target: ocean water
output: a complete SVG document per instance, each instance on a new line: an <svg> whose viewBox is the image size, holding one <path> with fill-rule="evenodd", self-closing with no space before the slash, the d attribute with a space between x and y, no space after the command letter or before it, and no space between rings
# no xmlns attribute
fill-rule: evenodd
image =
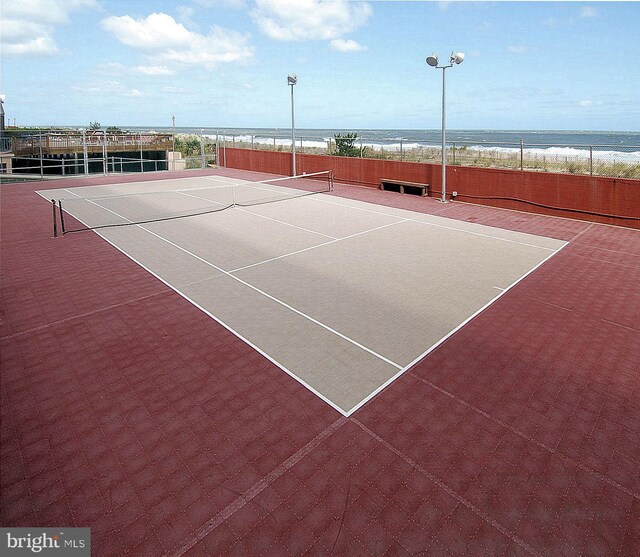
<svg viewBox="0 0 640 557"><path fill-rule="evenodd" d="M447 130L447 145L477 150L502 152L507 154L521 151L521 140L527 155L556 156L587 159L593 154L593 159L614 160L629 163L640 163L640 132L509 130ZM298 129L295 134L296 146L326 148L328 143L338 133L356 132L358 136L356 144L370 149L399 151L425 147L438 147L441 143L441 133L440 129L416 130L386 129ZM176 133L189 134L201 134L210 138L225 138L228 143L239 142L280 146L286 147L291 145L291 130L286 128L246 128L176 127ZM148 127L130 127L130 131L150 131ZM172 132L170 127L152 129L158 132Z"/></svg>

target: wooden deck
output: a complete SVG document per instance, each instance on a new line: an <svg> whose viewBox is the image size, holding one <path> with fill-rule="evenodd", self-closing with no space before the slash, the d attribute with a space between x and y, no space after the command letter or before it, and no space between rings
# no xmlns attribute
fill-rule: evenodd
<svg viewBox="0 0 640 557"><path fill-rule="evenodd" d="M108 152L151 151L166 151L172 149L172 134L133 134L129 133L119 134L97 133L87 133L84 139L82 134L70 134L52 133L37 135L22 136L14 139L13 150L17 156L61 155L79 153L83 153L85 146L88 153L102 153L105 147Z"/></svg>

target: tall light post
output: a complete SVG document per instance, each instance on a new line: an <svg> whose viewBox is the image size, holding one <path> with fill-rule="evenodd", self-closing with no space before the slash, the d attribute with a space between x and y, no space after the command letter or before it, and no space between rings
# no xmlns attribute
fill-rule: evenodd
<svg viewBox="0 0 640 557"><path fill-rule="evenodd" d="M175 126L176 118L174 114L172 117L172 149L175 153Z"/></svg>
<svg viewBox="0 0 640 557"><path fill-rule="evenodd" d="M287 79L287 83L291 88L291 111L292 145L292 175L295 176L296 174L296 162L295 139L295 127L294 104L294 86L297 82L297 78L296 74L290 74Z"/></svg>
<svg viewBox="0 0 640 557"><path fill-rule="evenodd" d="M447 203L446 194L446 126L445 95L446 91L445 86L445 69L453 67L454 64L460 64L464 59L464 53L458 52L452 52L450 58L448 65L440 66L438 64L438 56L434 54L426 58L427 64L437 69L443 69L442 86L442 148L442 193L441 202Z"/></svg>

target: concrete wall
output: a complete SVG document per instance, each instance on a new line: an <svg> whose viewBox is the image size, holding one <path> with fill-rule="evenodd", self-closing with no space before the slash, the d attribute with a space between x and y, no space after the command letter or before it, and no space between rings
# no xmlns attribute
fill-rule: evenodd
<svg viewBox="0 0 640 557"><path fill-rule="evenodd" d="M524 211L636 228L640 228L640 180L538 172L530 172L457 166L447 166L447 190L449 194L454 190L458 192L457 200ZM431 184L431 196L439 197L441 190L441 166L433 164L301 154L296 155L297 174L333 169L335 181L378 188L382 178L395 179ZM228 167L290 176L292 166L291 154L286 152L265 151L231 148L227 147L225 160L220 161Z"/></svg>

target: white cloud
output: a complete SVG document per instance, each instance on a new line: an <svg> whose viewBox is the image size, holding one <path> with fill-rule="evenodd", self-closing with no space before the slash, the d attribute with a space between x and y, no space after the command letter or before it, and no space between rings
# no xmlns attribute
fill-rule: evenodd
<svg viewBox="0 0 640 557"><path fill-rule="evenodd" d="M245 7L246 3L245 0L195 0L195 3L207 8L214 7L222 7L241 8Z"/></svg>
<svg viewBox="0 0 640 557"><path fill-rule="evenodd" d="M97 0L22 0L3 3L0 34L3 54L8 55L33 55L38 56L59 54L60 50L54 38L56 27L70 22L70 13L85 8L98 8Z"/></svg>
<svg viewBox="0 0 640 557"><path fill-rule="evenodd" d="M367 47L362 45L357 42L353 40L335 39L330 42L330 47L335 50L343 52L351 52L362 51L367 50Z"/></svg>
<svg viewBox="0 0 640 557"><path fill-rule="evenodd" d="M129 16L112 16L102 20L101 25L105 30L113 34L123 44L137 48L146 49L156 49L163 48L184 47L188 45L192 34L181 24L177 22L169 15L162 13L152 13L147 18L136 20Z"/></svg>
<svg viewBox="0 0 640 557"><path fill-rule="evenodd" d="M583 6L580 12L580 17L585 18L595 18L598 14L598 13L597 9L591 6Z"/></svg>
<svg viewBox="0 0 640 557"><path fill-rule="evenodd" d="M366 24L373 12L369 4L365 2L354 3L342 0L257 0L255 9L251 10L251 15L264 34L273 39L285 41L310 40L331 40L340 38L344 35Z"/></svg>
<svg viewBox="0 0 640 557"><path fill-rule="evenodd" d="M165 66L146 66L141 65L131 68L135 71L144 75L153 76L160 76L173 75L175 72L167 67Z"/></svg>
<svg viewBox="0 0 640 557"><path fill-rule="evenodd" d="M3 37L2 46L2 54L18 56L25 55L48 56L54 55L59 53L59 49L53 38L47 34L31 38L26 38L16 42L10 42L8 37L2 32Z"/></svg>
<svg viewBox="0 0 640 557"><path fill-rule="evenodd" d="M119 81L115 80L98 80L72 85L69 90L74 93L78 93L84 95L108 95L116 97L119 96L133 98L145 96L140 90L134 88L130 88Z"/></svg>
<svg viewBox="0 0 640 557"><path fill-rule="evenodd" d="M29 21L33 21L55 25L68 23L70 13L83 8L97 8L98 4L96 0L21 0L18 2L3 2L3 18L14 18Z"/></svg>
<svg viewBox="0 0 640 557"><path fill-rule="evenodd" d="M136 20L128 16L113 16L102 20L101 24L104 29L112 34L122 43L133 48L142 50L157 61L166 63L173 62L185 65L201 64L209 68L219 63L247 61L253 57L254 49L248 42L248 36L216 26L212 27L207 35L190 31L167 14L161 13L152 13L148 17Z"/></svg>
<svg viewBox="0 0 640 557"><path fill-rule="evenodd" d="M149 76L163 76L176 74L174 70L164 65L139 65L131 67L125 65L117 62L105 62L97 65L95 69L96 74L105 76L116 77L129 74L132 72Z"/></svg>

